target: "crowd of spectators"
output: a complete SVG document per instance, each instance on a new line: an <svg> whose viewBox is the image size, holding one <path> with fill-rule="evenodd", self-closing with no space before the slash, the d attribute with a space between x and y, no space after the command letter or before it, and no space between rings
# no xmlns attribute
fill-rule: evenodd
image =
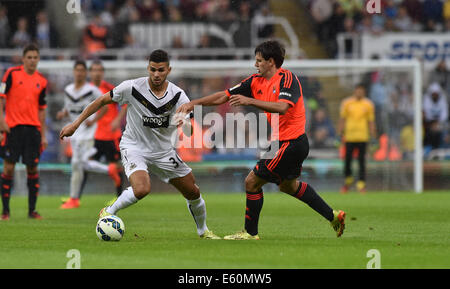
<svg viewBox="0 0 450 289"><path fill-rule="evenodd" d="M18 17L13 30L9 20L7 7L0 5L0 48L21 48L30 43L30 42L34 42L39 45L40 48L46 48L55 47L59 44L57 42L58 37L57 32L51 24L47 13L43 10L37 12L32 19L32 26L30 23L30 19L25 16Z"/></svg>
<svg viewBox="0 0 450 289"><path fill-rule="evenodd" d="M414 150L414 134L413 130L414 116L414 97L412 87L412 76L405 72L395 75L390 74L388 71L377 70L367 73L364 82L368 92L368 97L374 102L376 114L375 117L377 128L377 134L379 137L384 135L389 141L389 146L399 150L404 153L407 157L411 157ZM449 108L450 98L450 71L447 67L446 62L442 59L434 70L430 72L424 84L424 89L422 97L423 133L424 131L423 140L425 157L431 157L434 155L429 153L436 149L450 149L450 112ZM443 157L450 157L448 153Z"/></svg>
<svg viewBox="0 0 450 289"><path fill-rule="evenodd" d="M115 0L84 0L84 9L89 14L101 14L108 24L111 25L115 22L134 22L138 21L149 22L168 21L172 22L207 21L230 21L253 16L260 7L268 3L266 0L251 0L241 1L219 0L174 0L170 1L160 0L127 0L123 1Z"/></svg>
<svg viewBox="0 0 450 289"><path fill-rule="evenodd" d="M371 13L367 9L368 0L302 0L308 9L315 24L317 38L326 48L331 58L337 56L337 34L342 33L347 33L351 35L359 35L363 33L381 34L389 32L425 32L429 33L442 32L450 32L450 0L379 0L381 13ZM405 79L393 81L381 71L375 71L368 74L365 80L368 96L375 103L378 135L383 135L395 146L403 147L407 150L412 150L413 130L411 126L413 115L413 100L411 87ZM426 154L435 149L444 148L450 148L450 123L448 103L450 102L450 72L444 60L426 76L423 99L424 139L425 150ZM345 46L346 53L352 49L351 39L347 39ZM373 1L371 8L376 8Z"/></svg>
<svg viewBox="0 0 450 289"><path fill-rule="evenodd" d="M245 0L241 1L221 0L177 0L169 1L147 0L105 1L91 0L85 2L86 14L86 27L84 33L84 44L89 53L105 47L120 48L145 48L146 44L132 36L128 27L134 23L182 23L200 22L205 23L210 22L226 24L236 21L250 21L253 17L266 16L270 15L267 0ZM211 35L205 34L200 37L198 43L190 47L179 35L174 37L171 44L171 48L207 48L222 47L223 43L216 43ZM272 37L274 31L272 25L262 25L258 30L258 37ZM99 31L100 37L93 35L92 31ZM201 57L198 59L210 59L207 57Z"/></svg>
<svg viewBox="0 0 450 289"><path fill-rule="evenodd" d="M69 48L80 48L84 56L109 48L128 48L145 47L145 43L141 43L131 35L129 26L135 23L163 23L167 22L174 23L205 22L224 23L236 21L248 21L254 17L270 15L267 0L244 0L240 1L224 0L90 0L81 0L82 13L77 16L81 27L79 46ZM63 47L58 38L58 31L53 27L46 10L21 16L16 19L10 19L6 5L0 5L0 48L20 48L30 42L37 42L41 48ZM262 25L258 31L258 37L269 37L273 35L273 29L271 25ZM186 47L186 43L174 43L174 47ZM206 34L198 44L198 48L205 43ZM214 47L212 43L210 47Z"/></svg>
<svg viewBox="0 0 450 289"><path fill-rule="evenodd" d="M381 13L368 13L366 4L369 0L303 0L309 9L317 28L317 36L319 40L326 44L330 55L335 56L337 52L336 36L340 33L344 32L356 34L363 33L371 33L380 34L386 32L450 32L450 0L380 0Z"/></svg>

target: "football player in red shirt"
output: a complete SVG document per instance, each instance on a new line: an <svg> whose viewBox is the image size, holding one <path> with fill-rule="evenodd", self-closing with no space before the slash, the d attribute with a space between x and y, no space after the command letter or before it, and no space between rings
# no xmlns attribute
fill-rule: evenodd
<svg viewBox="0 0 450 289"><path fill-rule="evenodd" d="M339 238L345 229L345 212L332 209L316 192L309 184L296 180L300 175L303 161L307 158L309 150L308 138L305 133L305 109L301 85L297 77L291 71L281 68L284 60L285 51L282 45L276 41L266 41L256 47L255 52L255 65L258 73L252 75L234 87L202 98L193 100L177 109L177 113L188 113L192 111L195 105L219 105L228 101L232 106L252 106L263 110L272 126L272 131L278 132L278 139L272 139L279 147L276 156L261 158L246 178L245 183L246 195L245 230L223 238L230 240L258 240L258 222L263 203L263 195L262 186L269 182L278 184L280 190L304 202L329 221ZM278 127L274 127L277 122L273 122L274 114L278 114Z"/></svg>
<svg viewBox="0 0 450 289"><path fill-rule="evenodd" d="M47 81L44 76L37 71L37 66L40 59L39 48L32 43L24 48L22 60L23 65L9 68L3 76L0 91L0 107L1 155L4 160L4 169L1 176L2 184L1 189L3 209L1 220L6 220L10 219L10 210L9 206L10 194L13 183L15 165L19 160L26 165L27 175L27 184L29 192L29 218L36 219L43 218L35 211L39 187L38 165L41 152L46 149L47 144L45 120L46 112L46 95Z"/></svg>

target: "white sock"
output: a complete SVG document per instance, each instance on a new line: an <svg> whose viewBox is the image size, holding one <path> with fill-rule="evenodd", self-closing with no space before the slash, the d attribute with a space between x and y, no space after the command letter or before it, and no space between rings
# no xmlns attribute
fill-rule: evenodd
<svg viewBox="0 0 450 289"><path fill-rule="evenodd" d="M205 202L201 196L198 199L194 200L186 200L187 202L187 206L190 212L193 217L196 224L197 228L198 235L203 235L206 230L208 230L206 223L206 207Z"/></svg>
<svg viewBox="0 0 450 289"><path fill-rule="evenodd" d="M129 187L122 192L122 193L112 205L106 208L106 212L114 215L120 210L126 208L135 203L138 201L134 194L132 187Z"/></svg>
<svg viewBox="0 0 450 289"><path fill-rule="evenodd" d="M95 160L87 160L84 165L84 169L88 171L102 173L108 173L108 165L107 165Z"/></svg>
<svg viewBox="0 0 450 289"><path fill-rule="evenodd" d="M78 199L80 194L81 188L83 181L83 177L84 172L81 164L79 163L72 163L71 183L70 186L70 197L73 198Z"/></svg>

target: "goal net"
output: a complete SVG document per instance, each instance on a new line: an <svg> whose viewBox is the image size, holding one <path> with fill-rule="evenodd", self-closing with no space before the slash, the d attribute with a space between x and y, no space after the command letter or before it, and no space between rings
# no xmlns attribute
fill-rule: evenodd
<svg viewBox="0 0 450 289"><path fill-rule="evenodd" d="M376 112L377 139L370 142L367 151L367 190L372 191L388 191L393 190L422 192L424 185L424 165L422 160L421 79L421 67L418 61L381 61L289 60L282 65L297 75L302 85L307 119L307 132L310 143L310 154L302 170L301 180L312 183L319 191L338 191L343 183L343 145L336 134L341 100L351 95L356 84L362 84L366 87L367 95L375 104ZM242 191L242 181L259 156L260 151L264 149L264 142L259 142L257 146L252 146L252 139L260 133L259 127L263 124L257 110L249 108L232 108L227 104L217 107L202 108L203 133L215 124L211 120L207 120L208 114L214 113L223 117L224 143L229 139L235 139L244 136L245 146L220 145L214 142L218 136L211 137L209 143L203 138L203 148L188 150L186 157L198 177L210 178L212 188L220 187L221 191ZM171 63L172 70L168 78L183 89L191 99L198 98L217 91L232 87L255 72L254 61L175 61ZM73 80L72 73L73 61L46 61L42 60L39 65L39 69L49 80L48 101L48 120L51 145L44 155L42 167L47 163L62 163L67 162L63 147L57 138L59 131L64 123L55 121L56 112L62 107L64 96L62 89ZM146 61L105 61L105 79L115 85L124 80L148 75ZM232 128L226 120L227 113L241 113L246 116L252 113L257 117L258 129L246 122L236 123L231 134L225 133ZM426 185L432 188L445 186L445 175L437 181ZM358 179L358 168L356 158L352 166L354 179Z"/></svg>

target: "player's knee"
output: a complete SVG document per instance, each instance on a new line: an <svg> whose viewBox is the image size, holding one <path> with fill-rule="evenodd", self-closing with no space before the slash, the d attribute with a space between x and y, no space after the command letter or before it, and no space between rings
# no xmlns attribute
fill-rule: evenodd
<svg viewBox="0 0 450 289"><path fill-rule="evenodd" d="M11 163L7 161L4 161L3 175L4 174L9 176L13 176L15 169L15 163Z"/></svg>
<svg viewBox="0 0 450 289"><path fill-rule="evenodd" d="M143 198L150 193L151 188L150 184L141 183L139 184L135 184L133 187L133 192L137 199L141 199Z"/></svg>
<svg viewBox="0 0 450 289"><path fill-rule="evenodd" d="M280 191L291 195L295 193L298 186L297 183L297 181L291 181L287 182L283 182L279 185L279 189Z"/></svg>
<svg viewBox="0 0 450 289"><path fill-rule="evenodd" d="M150 193L151 187L150 177L149 176L147 171L143 171L139 170L131 174L131 175L129 179L134 193L136 197L136 198L141 199Z"/></svg>
<svg viewBox="0 0 450 289"><path fill-rule="evenodd" d="M10 168L4 167L3 171L3 175L4 174L8 176L13 176L14 172L14 168Z"/></svg>
<svg viewBox="0 0 450 289"><path fill-rule="evenodd" d="M200 196L200 190L199 188L195 183L192 188L189 190L185 192L183 192L183 195L186 199L191 200L195 200L199 198Z"/></svg>
<svg viewBox="0 0 450 289"><path fill-rule="evenodd" d="M38 169L37 166L27 166L27 173L30 174L34 174L38 173Z"/></svg>
<svg viewBox="0 0 450 289"><path fill-rule="evenodd" d="M261 186L257 181L253 174L250 174L246 177L245 182L245 187L246 191L251 192L256 192L260 190L261 188Z"/></svg>

